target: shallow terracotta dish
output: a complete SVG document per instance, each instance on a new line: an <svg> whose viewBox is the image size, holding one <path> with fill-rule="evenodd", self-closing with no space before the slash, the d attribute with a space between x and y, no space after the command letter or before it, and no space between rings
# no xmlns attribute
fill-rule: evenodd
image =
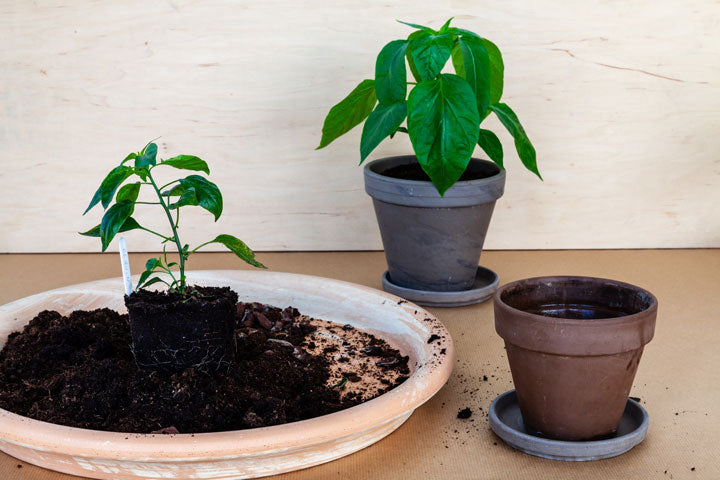
<svg viewBox="0 0 720 480"><path fill-rule="evenodd" d="M408 380L389 392L362 404L337 413L284 425L232 432L170 435L130 434L79 429L32 420L0 409L0 450L29 463L65 473L100 479L170 478L227 479L253 478L296 470L331 461L371 445L394 431L422 404L435 394L447 381L454 363L454 351L452 341L445 327L428 312L395 296L373 289L341 281L303 275L261 271L191 271L190 282L200 285L229 285L238 292L240 300L261 302L283 307L291 305L307 315L344 324L348 323L381 337L410 357L411 374ZM122 279L109 279L67 287L24 298L0 307L0 343L4 343L9 333L19 329L42 310L51 308L65 314L73 310L106 307L124 312ZM428 338L434 334L442 338L428 344Z"/></svg>

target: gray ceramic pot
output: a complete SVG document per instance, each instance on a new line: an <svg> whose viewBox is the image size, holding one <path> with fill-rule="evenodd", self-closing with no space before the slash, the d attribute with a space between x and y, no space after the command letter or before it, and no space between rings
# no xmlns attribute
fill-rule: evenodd
<svg viewBox="0 0 720 480"><path fill-rule="evenodd" d="M372 197L386 255L390 279L394 284L407 288L430 291L457 291L468 290L473 286L484 241L495 203L504 192L505 172L490 161L472 158L468 168L470 172L487 178L458 182L441 197L431 182L399 179L383 175L384 171L395 166L417 162L414 155L383 158L368 163L364 168L365 190Z"/></svg>

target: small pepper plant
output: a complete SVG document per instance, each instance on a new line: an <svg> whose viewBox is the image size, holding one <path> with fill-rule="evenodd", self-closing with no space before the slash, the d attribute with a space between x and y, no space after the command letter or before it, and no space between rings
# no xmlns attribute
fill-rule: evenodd
<svg viewBox="0 0 720 480"><path fill-rule="evenodd" d="M537 167L535 150L515 113L507 104L500 102L503 90L504 65L500 51L495 44L471 31L450 26L451 18L437 31L425 26L400 22L416 29L405 39L392 41L383 47L376 60L374 79L363 80L349 95L330 110L324 122L321 141L317 149L323 148L364 121L360 147L361 164L385 138L400 132L408 133L418 162L442 196L457 181L466 169L476 144L500 167L504 169L502 143L492 131L480 128L480 123L493 112L513 137L517 152L525 167L542 179ZM449 58L456 74L441 73ZM407 82L406 60L410 71L415 81ZM408 84L413 86L408 96Z"/></svg>
<svg viewBox="0 0 720 480"><path fill-rule="evenodd" d="M170 291L185 295L189 294L185 271L186 262L190 256L204 246L214 243L222 244L244 261L256 267L266 268L255 259L255 254L244 242L232 235L222 234L193 248L181 242L178 232L181 206L198 206L212 213L216 222L220 217L223 209L223 200L220 190L214 183L199 175L193 175L173 180L159 187L153 174L155 168L164 167L201 172L209 175L210 171L206 161L192 155L180 155L164 160L157 161L157 144L150 142L139 153L131 153L115 168L109 172L97 190L83 215L100 203L105 210L101 223L81 235L100 238L104 252L117 233L138 229L160 237L164 255L148 260L135 290L160 282L165 283ZM132 216L137 205L160 205L167 217L171 233L163 234L140 225ZM144 185L156 193L157 201L138 201L140 190ZM168 261L167 244L174 244L177 249L179 262ZM122 185L128 178L136 181ZM177 277L172 267L178 267Z"/></svg>

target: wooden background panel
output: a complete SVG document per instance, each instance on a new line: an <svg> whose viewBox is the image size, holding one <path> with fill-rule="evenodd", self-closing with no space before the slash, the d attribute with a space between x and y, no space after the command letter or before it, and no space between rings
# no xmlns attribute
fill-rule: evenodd
<svg viewBox="0 0 720 480"><path fill-rule="evenodd" d="M359 128L321 151L315 151L325 113L362 79L373 76L375 55L386 42L408 35L408 28L395 22L396 18L436 26L452 15L456 24L487 36L501 46L506 64L505 100L517 111L535 145L544 183L522 168L510 141L492 117L485 128L497 128L505 146L508 181L505 195L498 203L486 244L487 248L619 248L720 246L720 29L720 5L717 1L519 1L496 2L469 0L371 2L337 1L96 1L92 2L0 0L0 252L78 252L99 250L98 242L75 234L100 222L100 210L80 216L101 178L127 154L159 135L160 156L190 153L206 158L225 197L225 214L217 224L200 212L184 215L183 240L193 243L223 232L236 234L258 250L321 250L382 248L371 204L364 192L359 157ZM411 152L408 138L399 136L379 146L372 157ZM158 250L154 240L130 231L127 235L131 250ZM145 209L137 215L142 223L161 225L162 216Z"/></svg>

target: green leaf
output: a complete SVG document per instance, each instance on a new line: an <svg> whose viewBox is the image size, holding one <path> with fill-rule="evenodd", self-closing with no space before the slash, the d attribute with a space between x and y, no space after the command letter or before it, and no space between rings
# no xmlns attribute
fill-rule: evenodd
<svg viewBox="0 0 720 480"><path fill-rule="evenodd" d="M451 17L451 18L447 20L443 26L442 26L438 32L439 33L446 33L450 31L449 26L454 17Z"/></svg>
<svg viewBox="0 0 720 480"><path fill-rule="evenodd" d="M151 258L149 259L148 259L145 265L145 269L149 271L151 271L155 269L158 265L162 265L161 259L157 258Z"/></svg>
<svg viewBox="0 0 720 480"><path fill-rule="evenodd" d="M149 175L149 171L148 167L141 167L143 168L138 168L134 169L134 173L140 177L142 181L147 181L148 175Z"/></svg>
<svg viewBox="0 0 720 480"><path fill-rule="evenodd" d="M361 152L361 163L365 160L370 153L376 148L383 139L395 133L407 116L407 102L403 101L384 105L382 103L378 105L368 118L364 125L361 140L360 150Z"/></svg>
<svg viewBox="0 0 720 480"><path fill-rule="evenodd" d="M537 166L535 150L514 111L507 105L503 103L491 104L489 108L495 113L500 121L510 133L513 136L516 149L521 160L527 169L534 173L542 180L542 176L540 174Z"/></svg>
<svg viewBox="0 0 720 480"><path fill-rule="evenodd" d="M104 215L100 227L100 236L102 244L102 251L105 251L114 237L120 230L128 219L132 214L134 209L134 202L124 201L116 203L107 210Z"/></svg>
<svg viewBox="0 0 720 480"><path fill-rule="evenodd" d="M377 101L375 90L374 80L366 79L361 82L346 98L331 108L324 122L320 145L315 149L320 149L328 145L337 138L346 133L367 118L372 111Z"/></svg>
<svg viewBox="0 0 720 480"><path fill-rule="evenodd" d="M139 229L142 228L137 221L130 217L129 217L118 231L119 233L135 229ZM101 236L100 231L101 224L99 224L91 229L85 232L80 232L80 235L99 238Z"/></svg>
<svg viewBox="0 0 720 480"><path fill-rule="evenodd" d="M210 172L207 163L203 160L195 156L189 155L179 155L177 156L163 161L159 164L169 166L180 169L196 171L202 171L209 175Z"/></svg>
<svg viewBox="0 0 720 480"><path fill-rule="evenodd" d="M410 50L406 49L406 57L408 64L410 70L416 82L420 82L421 80L420 74L418 72L411 55ZM423 33L422 31L416 31L409 35L408 40L409 44L414 38Z"/></svg>
<svg viewBox="0 0 720 480"><path fill-rule="evenodd" d="M407 92L407 74L405 66L405 55L408 43L407 40L395 40L384 46L377 58L375 70L375 89L377 98L380 104L397 102L405 100Z"/></svg>
<svg viewBox="0 0 720 480"><path fill-rule="evenodd" d="M495 162L500 168L504 169L503 160L503 150L502 145L499 139L492 131L484 129L480 129L479 134L478 145L483 149L493 162Z"/></svg>
<svg viewBox="0 0 720 480"><path fill-rule="evenodd" d="M136 158L137 156L137 154L133 152L130 152L121 163L121 165L123 165L127 162Z"/></svg>
<svg viewBox="0 0 720 480"><path fill-rule="evenodd" d="M489 103L497 103L502 96L504 83L504 65L501 53L497 46L487 39L481 39L482 43L488 53L490 61L490 90Z"/></svg>
<svg viewBox="0 0 720 480"><path fill-rule="evenodd" d="M408 127L410 138L420 165L427 174L441 195L459 179L468 164L477 141L480 117L477 110L474 93L468 83L458 76L450 74L441 74L438 79L419 83L410 93L408 101Z"/></svg>
<svg viewBox="0 0 720 480"><path fill-rule="evenodd" d="M438 32L433 29L425 26L424 26L417 24L405 22L400 20L395 20L399 23L415 28L428 33L432 33L433 34Z"/></svg>
<svg viewBox="0 0 720 480"><path fill-rule="evenodd" d="M136 290L140 289L143 284L145 283L149 276L155 273L149 270L145 270L140 276L136 287Z"/></svg>
<svg viewBox="0 0 720 480"><path fill-rule="evenodd" d="M154 166L156 163L157 150L158 150L156 143L149 143L143 150L140 155L135 158L135 168L145 168L149 166Z"/></svg>
<svg viewBox="0 0 720 480"><path fill-rule="evenodd" d="M195 188L191 187L187 188L182 188L182 192L178 201L169 205L169 209L173 210L181 207L186 205L195 206L199 205Z"/></svg>
<svg viewBox="0 0 720 480"><path fill-rule="evenodd" d="M184 188L178 183L173 186L170 190L167 190L161 193L161 195L170 197L171 196L180 196L184 192Z"/></svg>
<svg viewBox="0 0 720 480"><path fill-rule="evenodd" d="M84 215L100 202L102 202L103 208L107 208L114 196L117 189L127 178L133 174L133 168L120 165L109 172L95 193L89 205L83 214Z"/></svg>
<svg viewBox="0 0 720 480"><path fill-rule="evenodd" d="M490 101L491 77L491 65L489 55L483 44L481 39L472 37L465 38L459 37L452 51L452 60L457 75L465 79L469 84L475 93L477 106L480 118L484 118Z"/></svg>
<svg viewBox="0 0 720 480"><path fill-rule="evenodd" d="M231 235L221 234L209 243L219 243L224 245L240 258L249 264L261 268L267 268L262 264L255 260L255 253L243 242L239 239Z"/></svg>
<svg viewBox="0 0 720 480"><path fill-rule="evenodd" d="M408 48L416 70L421 80L431 80L438 76L448 59L450 58L453 45L453 37L451 33L438 34L434 34L423 31L411 40Z"/></svg>
<svg viewBox="0 0 720 480"><path fill-rule="evenodd" d="M447 29L447 32L457 35L462 35L470 37L481 38L479 35L471 31L464 29L455 27L451 27Z"/></svg>
<svg viewBox="0 0 720 480"><path fill-rule="evenodd" d="M128 184L119 189L116 196L116 202L127 201L134 202L137 200L141 186L140 182L135 182L137 183Z"/></svg>
<svg viewBox="0 0 720 480"><path fill-rule="evenodd" d="M195 197L198 205L213 214L216 222L222 213L223 203L221 192L216 185L203 177L196 175L192 175L179 180L180 183L184 190L181 200L187 194L189 189L194 189Z"/></svg>
<svg viewBox="0 0 720 480"><path fill-rule="evenodd" d="M157 277L153 277L143 283L142 284L139 280L136 290L138 290L142 287L145 288L151 285L159 282L163 282L166 283L161 278ZM143 274L147 273L149 272L143 272ZM152 272L148 273L151 274Z"/></svg>
<svg viewBox="0 0 720 480"><path fill-rule="evenodd" d="M77 232L81 235L91 237L100 237L100 226L99 224L85 232Z"/></svg>

